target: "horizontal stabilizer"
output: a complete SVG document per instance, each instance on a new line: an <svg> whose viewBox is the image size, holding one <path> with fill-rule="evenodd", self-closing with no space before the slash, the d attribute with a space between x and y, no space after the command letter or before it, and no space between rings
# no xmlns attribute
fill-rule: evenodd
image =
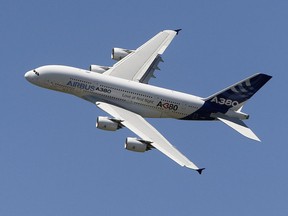
<svg viewBox="0 0 288 216"><path fill-rule="evenodd" d="M237 118L234 118L226 116L222 114L218 114L220 115L216 115L218 120L222 121L224 123L232 128L241 134L249 138L257 141L261 141L247 125L241 120Z"/></svg>

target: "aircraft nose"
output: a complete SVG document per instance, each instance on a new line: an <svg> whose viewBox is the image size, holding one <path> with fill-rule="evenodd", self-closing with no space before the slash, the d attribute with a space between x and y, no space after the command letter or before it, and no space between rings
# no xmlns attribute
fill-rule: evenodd
<svg viewBox="0 0 288 216"><path fill-rule="evenodd" d="M33 73L32 75L31 71L27 71L29 72L26 72L24 76L27 81L31 81L32 79Z"/></svg>
<svg viewBox="0 0 288 216"><path fill-rule="evenodd" d="M33 70L26 72L24 76L27 81L32 82L36 80L37 76L39 76L39 73L34 70L32 71Z"/></svg>

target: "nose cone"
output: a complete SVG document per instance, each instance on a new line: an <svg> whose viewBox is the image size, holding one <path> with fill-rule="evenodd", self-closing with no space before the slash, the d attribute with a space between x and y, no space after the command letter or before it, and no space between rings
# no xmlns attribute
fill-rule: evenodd
<svg viewBox="0 0 288 216"><path fill-rule="evenodd" d="M34 73L31 71L27 71L29 72L26 72L24 76L27 81L32 82L32 81L34 77Z"/></svg>
<svg viewBox="0 0 288 216"><path fill-rule="evenodd" d="M24 76L27 81L29 78L29 72L26 72Z"/></svg>

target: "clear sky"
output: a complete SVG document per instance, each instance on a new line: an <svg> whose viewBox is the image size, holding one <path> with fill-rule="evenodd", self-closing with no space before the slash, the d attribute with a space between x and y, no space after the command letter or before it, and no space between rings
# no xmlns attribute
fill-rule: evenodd
<svg viewBox="0 0 288 216"><path fill-rule="evenodd" d="M7 1L0 2L0 71L1 84L0 159L0 216L28 216L131 215L212 215L216 216L231 215L260 215L264 216L279 215L288 215L288 156L287 124L288 40L288 1L248 0L237 1L233 0L133 1L65 1L45 0ZM72 96L33 86L24 79L24 72L43 65L60 64L83 68L88 68L90 64L110 65L114 63L110 58L111 47L120 47L134 49L163 29L183 29L163 55L164 63L160 64L161 70L151 84L205 97L257 72L268 73L274 77L248 102L243 111L250 114L250 119L246 122L261 139L261 143L249 140L220 122L179 121L171 119L153 119L149 120L163 135L197 165L206 169L201 176L195 172L181 167L156 150L141 154L127 151L123 148L125 137L135 135L127 129L111 132L96 130L95 123L98 115L107 115L92 104Z"/></svg>

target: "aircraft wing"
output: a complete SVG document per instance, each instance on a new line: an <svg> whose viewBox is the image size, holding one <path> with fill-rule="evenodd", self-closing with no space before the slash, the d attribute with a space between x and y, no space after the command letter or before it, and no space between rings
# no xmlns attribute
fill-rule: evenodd
<svg viewBox="0 0 288 216"><path fill-rule="evenodd" d="M192 162L181 153L171 144L151 125L147 122L144 118L137 114L127 110L107 103L101 102L96 102L96 104L99 108L113 116L118 119L121 119L121 124L128 128L142 139L146 141L151 142L151 145L173 160L180 165L195 170L200 174L201 174L204 168L200 169Z"/></svg>
<svg viewBox="0 0 288 216"><path fill-rule="evenodd" d="M124 58L118 62L110 69L103 73L104 74L121 78L138 82L144 83L148 83L151 77L154 77L154 72L158 67L158 63L162 61L161 54L163 54L166 49L169 45L173 39L178 33L180 30L167 30L160 32L152 38L137 49Z"/></svg>

